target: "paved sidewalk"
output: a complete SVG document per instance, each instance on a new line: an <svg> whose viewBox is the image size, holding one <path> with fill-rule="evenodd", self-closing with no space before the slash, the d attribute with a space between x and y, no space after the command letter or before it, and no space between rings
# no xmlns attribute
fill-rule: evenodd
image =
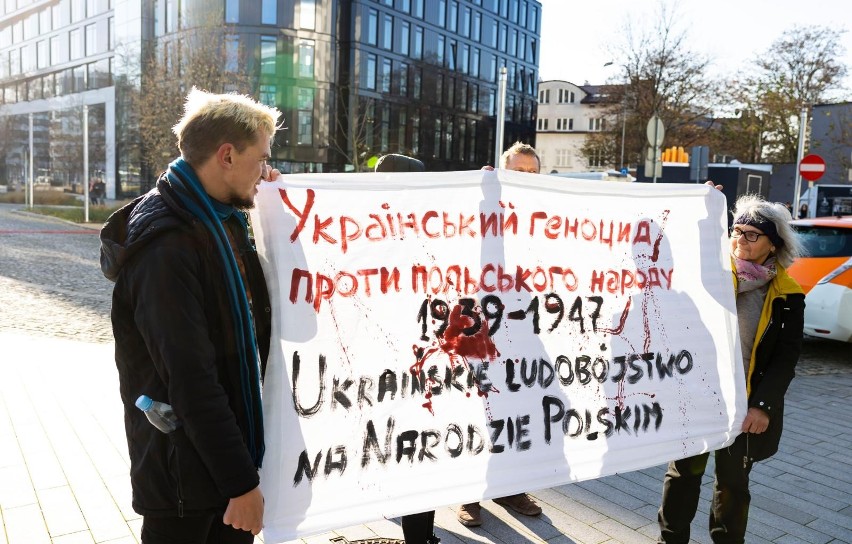
<svg viewBox="0 0 852 544"><path fill-rule="evenodd" d="M0 544L67 544L90 543L130 544L138 542L141 519L130 508L128 461L111 344L93 344L0 331L0 539ZM751 488L753 497L747 542L751 544L779 543L852 544L852 379L852 360L847 367L822 368L819 364L805 364L788 394L785 436L779 454L754 468ZM483 502L485 522L483 527L470 530L457 523L452 507L441 508L437 514L438 532L443 544L472 543L502 543L617 544L652 543L656 532L656 514L664 466L535 492L545 512L538 518L517 517L491 501ZM353 540L375 537L402 538L397 520L383 520L301 540L306 544L326 544L337 535ZM693 531L695 543L710 544L705 529L709 500L710 477L705 477L705 487Z"/></svg>

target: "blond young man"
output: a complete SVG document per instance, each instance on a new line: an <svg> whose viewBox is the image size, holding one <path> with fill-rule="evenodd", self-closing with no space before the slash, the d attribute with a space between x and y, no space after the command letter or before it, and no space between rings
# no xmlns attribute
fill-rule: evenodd
<svg viewBox="0 0 852 544"><path fill-rule="evenodd" d="M262 529L263 503L257 470L264 454L263 416L260 401L260 383L269 349L271 311L264 275L248 233L246 208L252 208L259 181L279 175L268 167L271 141L278 127L279 112L238 94L213 94L194 89L187 96L184 117L173 127L181 154L158 179L155 188L110 216L101 233L101 266L106 277L115 282L111 315L116 346L115 351L130 459L134 510L143 516L142 543L249 544ZM140 394L171 405L181 425L169 434L156 429L134 405Z"/></svg>

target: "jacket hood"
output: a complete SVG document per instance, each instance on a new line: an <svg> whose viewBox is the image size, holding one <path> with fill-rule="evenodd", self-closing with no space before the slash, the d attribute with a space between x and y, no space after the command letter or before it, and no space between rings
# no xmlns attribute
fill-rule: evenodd
<svg viewBox="0 0 852 544"><path fill-rule="evenodd" d="M100 252L101 271L108 280L115 281L119 275L124 264L139 250L156 237L169 230L193 223L193 216L184 210L177 204L166 176L162 175L155 188L116 211L108 218L100 232L101 247Z"/></svg>

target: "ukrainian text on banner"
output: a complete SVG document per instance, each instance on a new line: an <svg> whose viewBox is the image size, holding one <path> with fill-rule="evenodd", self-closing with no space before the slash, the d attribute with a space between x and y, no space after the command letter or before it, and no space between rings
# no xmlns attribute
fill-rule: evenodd
<svg viewBox="0 0 852 544"><path fill-rule="evenodd" d="M504 171L472 172L285 176L282 182L262 184L252 219L273 301L273 345L263 390L267 451L261 475L266 505L264 539L274 542L362 522L638 469L723 446L736 435L745 413L745 389L737 339L731 269L725 240L724 195L703 185L656 185L591 182Z"/></svg>

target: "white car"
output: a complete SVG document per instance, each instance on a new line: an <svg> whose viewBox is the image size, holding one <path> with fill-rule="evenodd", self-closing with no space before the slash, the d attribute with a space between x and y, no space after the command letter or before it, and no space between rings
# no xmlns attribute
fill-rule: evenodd
<svg viewBox="0 0 852 544"><path fill-rule="evenodd" d="M852 216L803 219L794 220L791 224L799 234L807 252L788 268L788 272L802 287L806 294L806 306L804 314L804 332L808 335L852 343Z"/></svg>

